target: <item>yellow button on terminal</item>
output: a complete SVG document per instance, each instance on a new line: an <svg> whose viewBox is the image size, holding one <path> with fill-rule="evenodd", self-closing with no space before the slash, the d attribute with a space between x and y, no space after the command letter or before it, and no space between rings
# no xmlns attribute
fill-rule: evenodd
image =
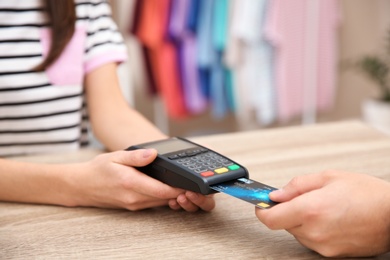
<svg viewBox="0 0 390 260"><path fill-rule="evenodd" d="M221 174L230 171L225 167L221 168L219 168L214 170L217 174Z"/></svg>

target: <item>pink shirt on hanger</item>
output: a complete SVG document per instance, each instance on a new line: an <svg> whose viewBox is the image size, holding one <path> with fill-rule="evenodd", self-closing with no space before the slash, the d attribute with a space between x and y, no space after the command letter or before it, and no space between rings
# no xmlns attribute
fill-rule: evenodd
<svg viewBox="0 0 390 260"><path fill-rule="evenodd" d="M309 11L314 11L308 8L311 0L297 0L293 1L273 0L270 4L268 18L266 22L265 31L266 37L275 46L275 73L276 77L275 81L277 93L278 107L278 116L280 121L284 122L302 114L304 107L304 97L307 87L311 87L316 88L314 93L316 97L314 101L316 111L328 110L333 104L336 84L337 54L337 27L340 20L337 0L318 0L318 16L310 15ZM311 77L316 74L313 84L307 85L307 77ZM307 31L308 23L315 23L314 31ZM312 58L316 61L312 61L316 66L308 66L307 62ZM317 52L311 54L307 51L309 47ZM315 41L311 41L309 37L317 37ZM314 42L317 46L307 46ZM313 18L318 20L312 21Z"/></svg>

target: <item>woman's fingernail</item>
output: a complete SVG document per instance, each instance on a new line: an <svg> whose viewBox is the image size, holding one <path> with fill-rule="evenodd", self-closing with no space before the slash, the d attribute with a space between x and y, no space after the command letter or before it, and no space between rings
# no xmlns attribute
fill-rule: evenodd
<svg viewBox="0 0 390 260"><path fill-rule="evenodd" d="M197 193L191 192L187 192L186 194L189 199L194 200L198 199L198 197L199 197Z"/></svg>
<svg viewBox="0 0 390 260"><path fill-rule="evenodd" d="M145 149L143 153L143 158L147 158L151 156L153 154L154 150L152 149Z"/></svg>
<svg viewBox="0 0 390 260"><path fill-rule="evenodd" d="M178 202L182 204L187 203L187 199L185 195L183 194L184 195L179 195L177 199Z"/></svg>

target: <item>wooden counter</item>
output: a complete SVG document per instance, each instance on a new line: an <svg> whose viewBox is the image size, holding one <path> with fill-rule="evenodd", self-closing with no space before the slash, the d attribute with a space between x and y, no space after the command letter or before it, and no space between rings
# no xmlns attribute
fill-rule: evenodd
<svg viewBox="0 0 390 260"><path fill-rule="evenodd" d="M194 214L182 211L176 212L164 207L135 212L92 208L70 208L51 206L0 203L0 259L322 259L319 255L303 247L286 231L270 231L258 221L254 213L254 206L224 194L216 194L217 208L211 213L199 212ZM390 181L390 138L356 121L322 124L301 127L294 127L197 137L190 140L209 146L247 167L251 178L276 187L282 187L294 176L322 171L326 169L339 169L370 174ZM96 155L100 151L84 150L76 153L22 158L17 159L40 162L69 162L85 160ZM376 259L390 259L389 253Z"/></svg>

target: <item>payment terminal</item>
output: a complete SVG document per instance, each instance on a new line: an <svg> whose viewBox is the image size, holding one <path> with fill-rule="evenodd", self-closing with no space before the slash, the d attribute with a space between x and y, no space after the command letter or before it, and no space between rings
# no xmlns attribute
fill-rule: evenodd
<svg viewBox="0 0 390 260"><path fill-rule="evenodd" d="M248 178L248 172L243 166L224 156L210 149L180 137L174 137L166 139L135 145L128 148L126 150L144 149L153 148L157 150L158 154L157 158L147 166L141 167L135 167L139 170L144 173L169 185L203 194L209 194L217 192L209 186L242 178Z"/></svg>

